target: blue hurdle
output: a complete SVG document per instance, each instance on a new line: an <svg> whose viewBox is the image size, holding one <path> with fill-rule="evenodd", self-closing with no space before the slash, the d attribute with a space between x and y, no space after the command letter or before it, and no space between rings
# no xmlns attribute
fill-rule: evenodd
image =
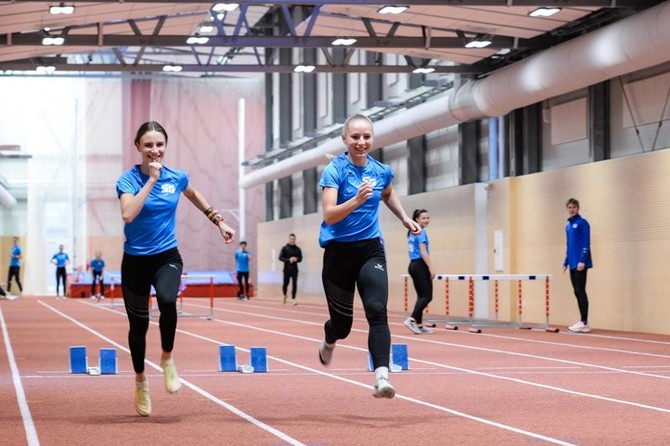
<svg viewBox="0 0 670 446"><path fill-rule="evenodd" d="M236 349L234 345L221 345L219 348L219 357L220 371L225 372L232 372L237 371L243 373L264 373L268 372L267 357L267 351L266 347L250 347L250 364L237 364Z"/></svg>
<svg viewBox="0 0 670 446"><path fill-rule="evenodd" d="M400 372L403 370L409 370L409 366L408 349L407 344L392 344L391 347L390 361L390 365L389 370L392 372ZM374 367L371 354L368 352L368 371L374 371Z"/></svg>

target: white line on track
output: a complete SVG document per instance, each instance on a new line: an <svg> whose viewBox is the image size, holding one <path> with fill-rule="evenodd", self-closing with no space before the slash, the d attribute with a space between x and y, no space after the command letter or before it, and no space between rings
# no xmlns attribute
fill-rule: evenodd
<svg viewBox="0 0 670 446"><path fill-rule="evenodd" d="M624 400L606 397L594 394L590 394L520 379L483 372L414 358L409 358L414 362L441 368L497 379L510 381L554 391L596 399L670 414L670 409ZM394 338L403 338L415 341L435 344L510 355L556 362L573 365L593 368L613 372L665 379L670 379L670 376L653 374L598 365L522 353L481 347L469 346L422 338L394 335ZM243 328L261 331L320 343L320 339L309 338L277 331L222 320L215 318L214 321ZM299 321L293 318L288 318L244 312L228 309L224 311L266 318L283 320L313 325L313 322ZM337 345L346 348L362 351L367 351L367 349L346 345ZM365 332L359 329L352 329L352 331Z"/></svg>
<svg viewBox="0 0 670 446"><path fill-rule="evenodd" d="M497 353L566 364L575 366L588 367L628 374L657 378L664 379L670 379L670 376L654 374L620 368L611 367L594 364L535 355L505 350L473 346L431 339L429 337L413 335L409 336L393 334L393 338L440 345L487 352L492 353ZM303 321L293 318L288 318L242 311L226 309L221 311L238 314L246 315L261 318L279 320L307 325L315 325L322 326L322 323L307 321ZM536 341L540 343L548 343L569 348L575 347L577 348L582 347L570 344L554 343L546 341ZM644 353L625 350L612 350L613 352L637 355L644 355ZM650 354L649 356L665 358L670 358L670 356ZM352 331L366 333L366 331L360 329L352 328ZM510 337L510 339L517 340L527 340L522 338ZM480 334L475 335L467 334L470 336L484 336ZM488 335L491 337L499 337L499 335ZM355 348L357 347L343 346L347 348ZM320 339L315 341L320 343ZM250 327L245 326L245 328L254 328Z"/></svg>
<svg viewBox="0 0 670 446"><path fill-rule="evenodd" d="M180 378L183 385L224 408L243 419L264 430L291 445L300 446L306 446L305 444L295 439L273 427L268 425L246 413L234 406L218 398L199 387L182 378ZM98 332L68 315L39 299L38 303L83 329L125 352L130 353L129 349ZM163 372L159 365L146 359L144 363L161 372ZM104 309L113 313L125 315L125 313L106 308Z"/></svg>
<svg viewBox="0 0 670 446"><path fill-rule="evenodd" d="M396 393L396 398L444 412L467 419L546 442L563 446L575 446L574 444L558 439L525 430L472 415L442 406L436 404L430 403ZM276 357L268 355L268 359L271 359L280 363L330 378L368 389L373 389L370 385L320 370L315 369ZM309 341L320 342L320 340L312 338L275 331L222 320L214 318L212 321L244 328L276 334ZM224 344L223 342L178 328L179 333L197 338L218 345ZM89 331L94 332L68 316L63 314L63 316L75 323L85 328ZM125 316L125 313L111 309L103 308L107 311ZM357 350L366 351L368 349L346 346ZM244 351L248 350L236 346L236 348ZM92 304L88 303L86 304L99 308ZM125 347L123 351L128 351Z"/></svg>
<svg viewBox="0 0 670 446"><path fill-rule="evenodd" d="M2 310L0 306L0 324L6 349L16 395L23 422L27 442L29 446L39 446L39 439L26 398L17 364L14 355Z"/></svg>

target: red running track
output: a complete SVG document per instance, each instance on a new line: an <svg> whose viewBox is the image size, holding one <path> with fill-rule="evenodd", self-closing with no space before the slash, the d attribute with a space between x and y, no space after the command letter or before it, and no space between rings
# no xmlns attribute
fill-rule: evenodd
<svg viewBox="0 0 670 446"><path fill-rule="evenodd" d="M160 351L158 326L153 322L149 329L147 363L154 413L149 419L137 416L134 409L134 376L127 347L127 322L123 307L81 299L61 300L28 296L18 301L0 301L0 424L3 445L312 445L540 445L670 445L670 337L595 330L590 334L551 333L503 328L484 328L481 334L439 329L431 335L412 335L402 324L404 314L389 314L393 342L408 344L411 370L390 375L398 394L392 401L372 398L373 374L367 370L367 327L360 307L349 339L339 342L330 368L322 367L316 354L327 313L325 305L283 306L279 300L217 300L214 318L180 317L174 358L184 385L177 395L166 394L158 364ZM97 363L98 348L117 348L119 374L98 376L69 374L69 346L87 345L89 365ZM223 373L218 371L218 345L233 344L238 348L238 363L249 363L248 348L254 345L267 347L269 372L262 374ZM207 313L208 301L185 299L184 311Z"/></svg>

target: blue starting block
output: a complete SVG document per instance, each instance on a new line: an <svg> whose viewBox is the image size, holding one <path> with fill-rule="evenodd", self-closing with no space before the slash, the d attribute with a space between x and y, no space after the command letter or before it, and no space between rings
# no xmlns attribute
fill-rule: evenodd
<svg viewBox="0 0 670 446"><path fill-rule="evenodd" d="M91 375L110 374L117 374L117 353L115 348L100 348L99 367L88 367L87 349L86 346L70 346L70 373L76 374L87 373Z"/></svg>
<svg viewBox="0 0 670 446"><path fill-rule="evenodd" d="M407 344L392 344L391 355L391 362L395 365L400 366L402 370L409 370L408 348Z"/></svg>
<svg viewBox="0 0 670 446"><path fill-rule="evenodd" d="M407 344L392 344L391 347L390 361L390 365L389 370L392 372L400 372L403 370L409 370L408 351ZM374 371L374 367L371 354L368 352L368 371Z"/></svg>
<svg viewBox="0 0 670 446"><path fill-rule="evenodd" d="M86 350L86 346L70 346L70 373L88 373L88 366Z"/></svg>
<svg viewBox="0 0 670 446"><path fill-rule="evenodd" d="M101 348L100 351L99 361L100 373L104 375L107 374L117 374L117 353L116 349L112 348Z"/></svg>
<svg viewBox="0 0 670 446"><path fill-rule="evenodd" d="M264 373L268 372L267 359L267 349L264 347L250 347L250 364L238 364L236 354L236 349L234 345L219 345L219 370L222 372L232 372L237 371L241 373Z"/></svg>
<svg viewBox="0 0 670 446"><path fill-rule="evenodd" d="M237 371L237 364L235 346L233 345L219 345L219 357L220 371L225 372Z"/></svg>
<svg viewBox="0 0 670 446"><path fill-rule="evenodd" d="M250 361L252 366L255 373L264 373L268 372L267 359L267 352L265 347L250 347Z"/></svg>

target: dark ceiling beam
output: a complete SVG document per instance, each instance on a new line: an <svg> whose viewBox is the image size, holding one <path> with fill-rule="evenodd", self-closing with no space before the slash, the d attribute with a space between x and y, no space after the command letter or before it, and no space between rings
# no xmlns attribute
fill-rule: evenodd
<svg viewBox="0 0 670 446"><path fill-rule="evenodd" d="M179 64L182 68L181 73L224 73L228 72L243 73L249 72L258 73L293 73L296 65L267 65L245 64L206 65L190 64ZM47 63L56 68L56 72L118 72L151 73L163 72L163 64L139 64L135 65L121 64L97 64ZM411 73L415 67L402 65L386 65L378 66L356 65L317 65L313 74L322 73ZM483 74L487 68L479 66L475 67L462 65L464 66L435 66L435 73ZM22 60L24 61L14 61L0 62L0 71L34 71L40 63Z"/></svg>
<svg viewBox="0 0 670 446"><path fill-rule="evenodd" d="M406 6L419 5L462 6L499 6L503 7L514 6L539 6L576 7L600 7L607 8L614 7L618 8L625 7L641 9L650 7L663 2L660 0L537 0L402 0L401 4ZM265 6L269 4L294 6L298 4L303 5L345 5L349 4L364 5L384 5L389 3L384 0L276 0L271 1L265 0L234 0L241 5L261 5ZM178 1L154 0L97 0L96 3L206 3L201 0L182 0ZM11 3L47 3L42 0L16 0ZM90 0L68 0L67 3L90 3Z"/></svg>
<svg viewBox="0 0 670 446"><path fill-rule="evenodd" d="M177 46L188 47L186 39L191 36L177 35L105 35L101 37L97 34L70 34L65 37L65 43L57 49L80 46L89 47L173 47ZM192 45L196 47L240 47L313 48L336 47L333 43L339 36L209 36L208 43ZM387 49L406 48L461 48L471 39L459 37L431 37L429 41L424 37L415 37L353 36L358 40L350 48L378 50ZM514 49L541 49L551 45L550 39L517 39L505 36L493 36L488 39L493 43L487 49L516 48ZM40 33L15 33L10 36L0 34L0 46L41 46L44 35Z"/></svg>

